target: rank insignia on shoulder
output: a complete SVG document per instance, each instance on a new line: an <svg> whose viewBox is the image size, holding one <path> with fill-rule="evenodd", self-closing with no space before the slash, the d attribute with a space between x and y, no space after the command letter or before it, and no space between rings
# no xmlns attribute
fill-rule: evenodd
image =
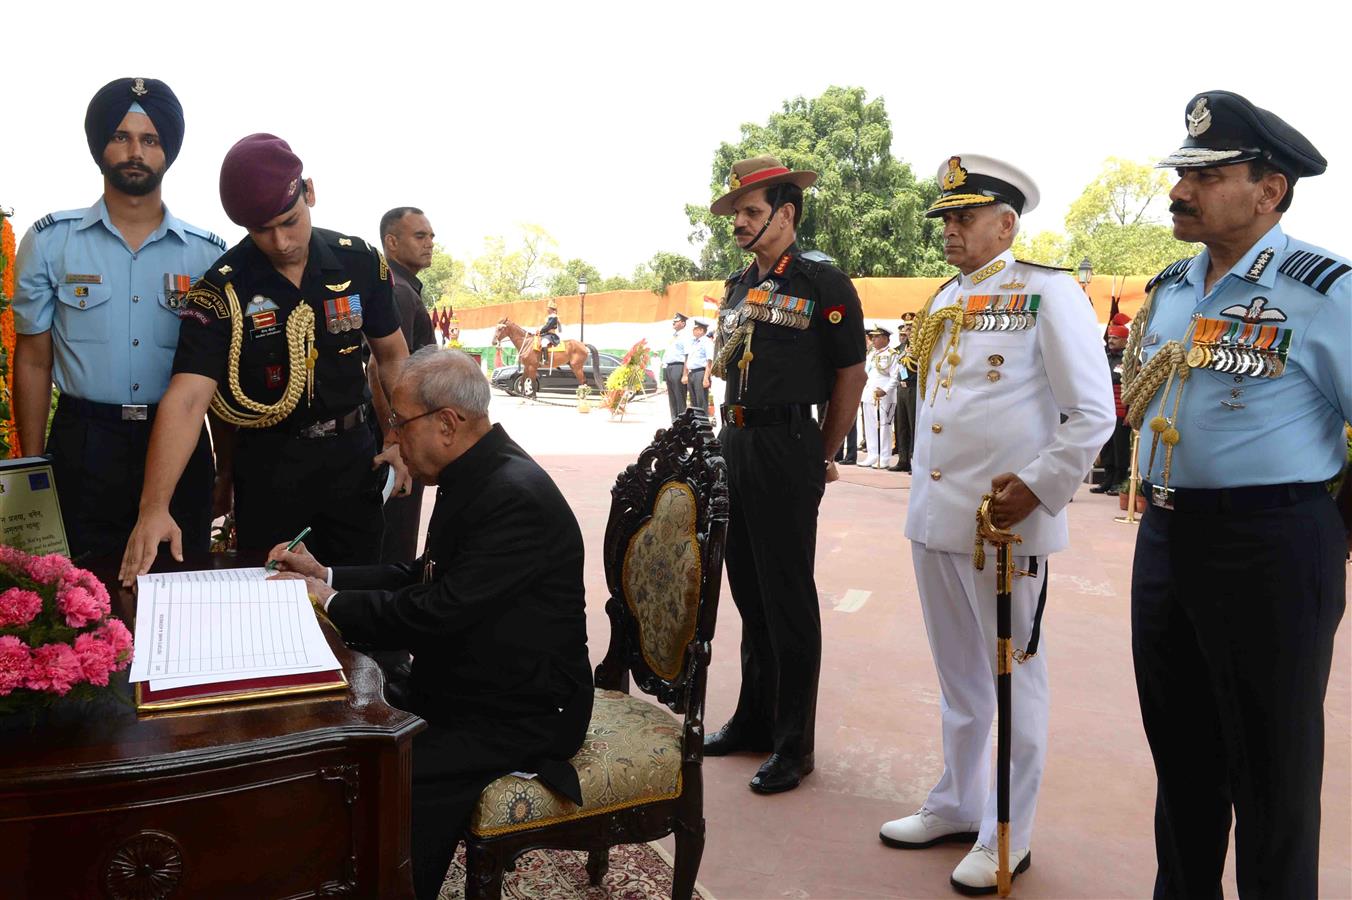
<svg viewBox="0 0 1352 900"><path fill-rule="evenodd" d="M838 325L844 320L845 309L844 305L836 305L826 309L826 319L833 325Z"/></svg>
<svg viewBox="0 0 1352 900"><path fill-rule="evenodd" d="M379 263L379 269L378 276L381 281L386 281L390 278L387 262L382 252L377 251L377 255Z"/></svg>
<svg viewBox="0 0 1352 900"><path fill-rule="evenodd" d="M217 269L218 273L222 275L226 275L230 274L233 270L230 265L226 264L221 266Z"/></svg>
<svg viewBox="0 0 1352 900"><path fill-rule="evenodd" d="M342 237L338 239L338 246L351 247L353 243L351 238L346 237Z"/></svg>
<svg viewBox="0 0 1352 900"><path fill-rule="evenodd" d="M1154 287L1176 277L1182 277L1187 271L1192 261L1193 257L1178 260L1166 267L1150 279L1145 286L1145 292L1149 293Z"/></svg>
<svg viewBox="0 0 1352 900"><path fill-rule="evenodd" d="M1286 258L1279 268L1279 272L1303 283L1322 294L1326 295L1330 288L1341 278L1352 270L1352 266L1340 260L1309 251L1296 251Z"/></svg>
<svg viewBox="0 0 1352 900"><path fill-rule="evenodd" d="M340 293L349 287L351 283L351 279L337 284L330 284L324 285L327 289L336 293Z"/></svg>

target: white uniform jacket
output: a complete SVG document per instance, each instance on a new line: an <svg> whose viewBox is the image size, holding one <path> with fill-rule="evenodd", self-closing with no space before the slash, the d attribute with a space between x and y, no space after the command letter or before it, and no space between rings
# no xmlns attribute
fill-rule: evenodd
<svg viewBox="0 0 1352 900"><path fill-rule="evenodd" d="M866 406L873 403L876 389L881 389L886 392L884 402L891 403L895 401L896 385L896 373L900 366L901 354L896 349L889 347L881 350L869 349L866 359L867 382L861 400Z"/></svg>
<svg viewBox="0 0 1352 900"><path fill-rule="evenodd" d="M952 372L951 389L940 383L950 373L945 354L953 323L947 321L930 360L924 397L917 396L917 424L912 463L914 472L905 536L931 550L970 554L975 536L975 513L994 476L1006 472L1015 472L1041 501L1031 514L1012 529L1022 537L1017 553L1040 557L1068 546L1068 531L1064 510L1115 424L1111 382L1103 360L1103 341L1093 308L1081 287L1064 272L1017 261L1009 250L968 276L962 274L944 286L928 307L932 312L955 304L966 310L972 297L994 298L975 301L995 309L1011 308L1009 294L1024 296L1011 307L1024 310L1038 297L1036 321L1031 327L1007 330L963 328L956 351L960 359Z"/></svg>

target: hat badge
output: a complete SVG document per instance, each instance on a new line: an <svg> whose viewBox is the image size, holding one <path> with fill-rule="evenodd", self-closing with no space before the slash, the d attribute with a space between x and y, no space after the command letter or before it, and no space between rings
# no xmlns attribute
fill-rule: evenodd
<svg viewBox="0 0 1352 900"><path fill-rule="evenodd" d="M738 190L742 185L741 180L736 171L732 170L729 176L729 186L731 190Z"/></svg>
<svg viewBox="0 0 1352 900"><path fill-rule="evenodd" d="M966 182L967 170L961 166L960 157L954 156L949 159L948 168L941 180L941 186L946 191L952 191Z"/></svg>
<svg viewBox="0 0 1352 900"><path fill-rule="evenodd" d="M1193 109L1187 116L1187 129L1190 135L1194 137L1199 136L1208 130L1212 121L1211 111L1207 107L1207 97L1199 97Z"/></svg>
<svg viewBox="0 0 1352 900"><path fill-rule="evenodd" d="M144 79L139 77L134 79L134 82L131 88L132 93L139 97L144 96L148 93L148 89L145 86Z"/></svg>
<svg viewBox="0 0 1352 900"><path fill-rule="evenodd" d="M287 188L286 196L290 197L291 195L295 193L299 185L299 179L293 179L289 184Z"/></svg>

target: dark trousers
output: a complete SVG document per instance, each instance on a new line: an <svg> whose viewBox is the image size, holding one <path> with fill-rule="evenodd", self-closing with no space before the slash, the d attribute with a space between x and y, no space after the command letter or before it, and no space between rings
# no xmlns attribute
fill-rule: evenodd
<svg viewBox="0 0 1352 900"><path fill-rule="evenodd" d="M914 393L910 381L899 383L896 396L897 407L894 414L894 431L895 451L898 455L897 465L904 468L909 468L913 448L916 408Z"/></svg>
<svg viewBox="0 0 1352 900"><path fill-rule="evenodd" d="M327 566L373 564L379 559L383 527L381 495L382 482L372 468L376 439L364 424L337 435L311 439L296 437L281 431L239 429L234 468L235 511L239 549L267 549L292 539L308 525L312 530L303 543L317 559Z"/></svg>
<svg viewBox="0 0 1352 900"><path fill-rule="evenodd" d="M796 414L790 424L749 428L723 427L720 436L729 473L730 517L725 557L730 590L742 620L741 658L742 680L736 711L729 725L752 741L771 739L775 752L797 757L813 751L816 702L821 655L821 624L814 570L818 508L825 488L822 436L814 419Z"/></svg>
<svg viewBox="0 0 1352 900"><path fill-rule="evenodd" d="M1100 460L1105 472L1104 483L1114 487L1127 480L1130 475L1130 456L1131 428L1124 420L1119 418L1112 433L1100 453Z"/></svg>
<svg viewBox="0 0 1352 900"><path fill-rule="evenodd" d="M478 739L464 732L430 724L426 730L414 738L412 753L411 818L411 852L415 895L418 900L434 900L437 896L459 844L468 828L471 816L484 788L503 773L500 768L479 768L472 763L484 755Z"/></svg>
<svg viewBox="0 0 1352 900"><path fill-rule="evenodd" d="M117 417L118 408L62 396L53 418L48 444L59 501L71 556L120 557L137 519L153 416L143 421L124 421ZM182 531L184 551L205 553L209 546L214 468L209 440L205 424L172 497L169 511Z"/></svg>
<svg viewBox="0 0 1352 900"><path fill-rule="evenodd" d="M1271 508L1200 511L1148 509L1140 525L1132 577L1132 647L1143 722L1158 774L1155 825L1158 870L1154 894L1156 898L1218 898L1233 807L1235 822L1237 888L1241 897L1314 898L1317 894L1320 803L1324 745L1324 701L1337 627L1345 609L1344 530L1332 500L1326 494Z"/></svg>
<svg viewBox="0 0 1352 900"><path fill-rule="evenodd" d="M684 363L675 363L664 366L664 376L670 408L672 421L687 409L687 402L686 385L681 384L681 379L684 369Z"/></svg>
<svg viewBox="0 0 1352 900"><path fill-rule="evenodd" d="M703 380L706 372L705 367L688 371L688 385L690 400L690 406L707 415L708 407L708 389L704 387Z"/></svg>

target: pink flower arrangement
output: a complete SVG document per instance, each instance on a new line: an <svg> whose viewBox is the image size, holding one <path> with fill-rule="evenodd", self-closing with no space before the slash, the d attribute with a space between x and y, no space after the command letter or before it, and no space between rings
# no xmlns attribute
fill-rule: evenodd
<svg viewBox="0 0 1352 900"><path fill-rule="evenodd" d="M111 675L130 666L133 638L123 622L112 616L108 589L91 573L75 566L61 554L34 556L8 546L0 546L0 712L10 711L22 704L56 696L87 695L95 689L109 686Z"/></svg>

